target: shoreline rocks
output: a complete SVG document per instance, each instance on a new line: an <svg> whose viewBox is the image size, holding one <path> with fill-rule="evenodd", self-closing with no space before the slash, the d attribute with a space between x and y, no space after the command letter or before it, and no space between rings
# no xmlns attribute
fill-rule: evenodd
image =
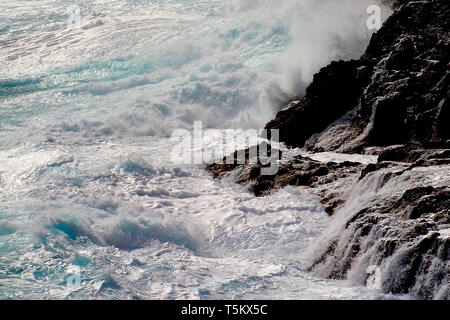
<svg viewBox="0 0 450 320"><path fill-rule="evenodd" d="M334 231L326 235L311 262L310 270L320 276L338 279L350 279L362 285L376 284L385 293L407 293L422 299L450 299L450 44L450 2L446 0L416 1L398 0L394 6L394 12L373 36L365 53L359 60L333 62L316 74L304 97L288 104L266 125L266 129L279 129L281 141L287 146L301 148L311 153L324 152L353 153L378 156L377 163L363 164L355 161L323 162L301 155L290 158L280 158L278 172L271 176L262 176L260 163L231 164L217 163L206 167L216 179L231 175L236 182L247 186L257 196L263 196L289 185L310 187L320 198L326 212L333 217Z"/></svg>
<svg viewBox="0 0 450 320"><path fill-rule="evenodd" d="M303 98L290 104L279 112L275 119L266 124L266 129L280 129L280 140L292 147L303 147L314 152L326 151L353 152L362 153L366 147L413 143L429 148L450 148L449 106L450 62L450 3L444 0L433 1L406 1L398 6L379 31L374 34L364 55L358 60L332 62L317 73Z"/></svg>

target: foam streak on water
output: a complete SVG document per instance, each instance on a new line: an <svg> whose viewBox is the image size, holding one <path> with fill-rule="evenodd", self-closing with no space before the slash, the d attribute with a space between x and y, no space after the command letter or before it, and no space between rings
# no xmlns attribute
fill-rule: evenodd
<svg viewBox="0 0 450 320"><path fill-rule="evenodd" d="M256 198L243 187L226 180L216 182L200 167L171 165L170 152L174 142L168 138L174 128L191 128L194 120L202 120L206 127L221 128L260 127L274 115L278 103L303 89L318 68L333 58L360 55L371 34L364 28L366 4L374 1L360 1L357 6L351 1L286 1L276 6L268 1L164 1L88 0L79 2L82 16L80 28L67 29L67 9L74 2L46 0L32 2L0 0L0 151L0 298L118 298L157 299L263 298L272 299L333 298L350 299L387 297L377 291L353 286L348 283L315 278L305 271L304 252L329 226L330 220L314 193L304 188L287 188L265 198ZM80 286L68 286L66 280L79 273ZM329 24L319 23L327 11Z"/></svg>

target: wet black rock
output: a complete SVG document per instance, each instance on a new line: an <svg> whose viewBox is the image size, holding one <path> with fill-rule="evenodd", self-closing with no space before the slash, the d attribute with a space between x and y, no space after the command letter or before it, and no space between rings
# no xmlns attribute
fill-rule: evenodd
<svg viewBox="0 0 450 320"><path fill-rule="evenodd" d="M258 196L264 196L289 185L309 188L319 196L327 213L336 215L337 232L329 235L311 266L311 271L323 277L340 279L351 278L363 284L375 284L386 293L407 293L419 298L430 299L450 299L450 108L449 104L450 34L450 0L413 1L397 0L394 12L372 38L364 55L358 60L332 62L316 74L304 97L290 103L278 113L277 117L266 125L266 129L279 129L281 141L289 147L302 147L311 152L330 151L378 156L378 162L365 165L353 162L325 163L303 156L280 160L278 173L270 176L261 175L262 163L247 161L243 164L218 163L207 167L214 177L232 176L236 182L245 185Z"/></svg>
<svg viewBox="0 0 450 320"><path fill-rule="evenodd" d="M376 203L357 212L346 224L343 230L329 245L324 254L319 257L310 269L321 276L338 279L346 279L357 264L368 267L372 265L384 267L380 285L383 291L393 293L407 293L426 299L450 299L450 277L450 238L445 233L450 223L450 189L446 187L434 187L428 186L409 189L399 198L381 199ZM359 275L364 284L370 275L363 270Z"/></svg>
<svg viewBox="0 0 450 320"><path fill-rule="evenodd" d="M449 82L450 52L450 2L446 0L432 1L402 1L380 30L374 34L364 55L358 60L333 62L318 73L302 99L292 103L278 113L276 118L267 124L267 128L280 129L280 139L290 146L300 147L315 134L319 134L305 146L312 151L324 151L337 150L347 152L362 152L366 146L394 145L413 142L426 148L449 148L450 130ZM335 136L340 124L333 123L344 115L353 110L344 130L338 132L339 137Z"/></svg>
<svg viewBox="0 0 450 320"><path fill-rule="evenodd" d="M272 146L266 142L263 142L258 145L245 149L235 151L233 154L226 156L220 161L210 164L205 169L210 172L215 179L224 177L227 174L240 167L246 167L251 166L248 180L253 179L253 176L260 175L261 168L268 167L273 162L280 160L282 156L282 152L278 149L272 148Z"/></svg>
<svg viewBox="0 0 450 320"><path fill-rule="evenodd" d="M265 166L261 164L231 165L225 163L225 160L208 166L207 169L216 178L222 178L234 170L237 172L232 176L236 182L243 185L247 185L249 190L253 192L256 196L265 196L270 194L275 191L288 186L301 186L317 188L319 197L325 206L325 210L328 214L332 215L335 211L344 201L340 194L331 192L326 186L340 179L344 179L350 176L358 177L365 166L361 163L346 161L340 163L332 162L325 163L303 156L299 155L287 160L279 161L278 170L274 175L261 175L261 169ZM324 186L323 190L320 189Z"/></svg>
<svg viewBox="0 0 450 320"><path fill-rule="evenodd" d="M336 119L352 109L358 102L358 97L362 94L363 86L369 82L371 71L359 61L351 60L353 61L339 61L333 62L315 75L312 84L307 88L305 97L298 101L293 102L279 112L275 120L271 121L266 125L266 129L280 129L280 140L291 146L301 147L310 136L323 130Z"/></svg>

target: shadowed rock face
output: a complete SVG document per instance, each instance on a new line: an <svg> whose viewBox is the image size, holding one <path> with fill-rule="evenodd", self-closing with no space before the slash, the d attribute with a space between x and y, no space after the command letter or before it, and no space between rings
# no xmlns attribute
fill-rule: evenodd
<svg viewBox="0 0 450 320"><path fill-rule="evenodd" d="M418 298L431 299L450 299L450 109L449 104L450 0L418 1L398 0L394 6L394 12L372 39L364 55L358 60L333 62L316 74L304 97L289 104L278 113L277 117L266 125L266 129L280 129L280 141L291 147L302 147L311 152L332 151L347 153L361 153L378 156L378 162L365 165L355 162L322 162L303 156L280 160L278 174L271 176L261 176L262 164L231 165L216 163L207 168L217 179L230 174L239 183L245 185L258 196L263 196L288 185L307 186L320 197L326 212L334 217L335 230L326 235L320 249L316 250L310 270L320 276L339 279L349 278L361 284L375 284L386 293L408 293Z"/></svg>
<svg viewBox="0 0 450 320"><path fill-rule="evenodd" d="M450 138L449 73L450 37L450 2L445 0L398 2L396 10L379 31L374 34L364 55L358 61L345 61L333 62L316 74L304 97L279 112L276 118L267 124L267 129L280 129L280 139L290 146L302 147L313 134L320 134L305 146L312 151L326 151L335 150L347 152L362 152L365 147L370 146L401 144L413 142L426 147L448 147ZM333 123L351 110L355 111L344 121L344 130L337 131L339 126Z"/></svg>
<svg viewBox="0 0 450 320"><path fill-rule="evenodd" d="M310 136L327 128L327 126L339 117L354 108L357 103L365 84L369 81L370 72L358 61L353 60L351 61L341 61L333 62L315 75L312 84L307 88L305 97L300 100L290 104L279 112L276 118L266 125L266 129L280 129L280 140L291 146L297 147L301 147Z"/></svg>
<svg viewBox="0 0 450 320"><path fill-rule="evenodd" d="M353 215L347 222L342 233L331 242L325 253L312 265L311 270L322 276L336 279L355 278L355 269L363 269L361 273L356 275L357 280L365 284L370 276L366 271L370 266L380 266L382 273L380 277L380 286L385 292L400 293L409 293L425 299L448 299L450 295L450 271L449 267L450 249L450 237L441 231L443 226L449 226L450 189L445 187L435 188L429 187L418 187L406 190L400 198L393 197L376 202Z"/></svg>

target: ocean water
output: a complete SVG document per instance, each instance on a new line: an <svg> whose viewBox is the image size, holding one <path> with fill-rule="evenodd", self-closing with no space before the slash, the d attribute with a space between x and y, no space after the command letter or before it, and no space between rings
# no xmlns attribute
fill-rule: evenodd
<svg viewBox="0 0 450 320"><path fill-rule="evenodd" d="M289 187L264 198L257 198L230 179L213 180L202 166L172 164L170 154L177 141L170 138L175 129L192 129L194 121L202 121L204 128L231 129L262 128L275 114L282 103L303 93L314 73L333 59L359 57L373 32L366 28L366 8L377 1L292 0L277 2L265 0L204 1L200 0L142 0L22 1L0 0L0 298L45 299L381 299L394 297L355 282L328 280L316 277L306 271L309 249L334 223L310 189ZM221 144L217 141L204 140L205 146ZM325 154L318 157L328 159L337 155Z"/></svg>

